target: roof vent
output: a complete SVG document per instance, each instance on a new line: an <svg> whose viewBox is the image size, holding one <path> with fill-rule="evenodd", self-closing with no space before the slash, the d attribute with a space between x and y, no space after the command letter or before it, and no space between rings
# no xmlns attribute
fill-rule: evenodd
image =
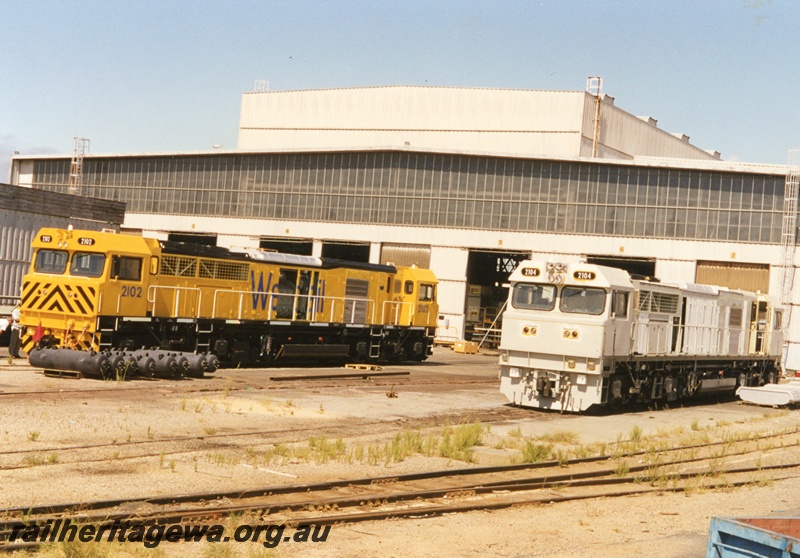
<svg viewBox="0 0 800 558"><path fill-rule="evenodd" d="M650 116L640 116L636 117L638 118L646 123L651 125L655 127L657 127L657 120Z"/></svg>

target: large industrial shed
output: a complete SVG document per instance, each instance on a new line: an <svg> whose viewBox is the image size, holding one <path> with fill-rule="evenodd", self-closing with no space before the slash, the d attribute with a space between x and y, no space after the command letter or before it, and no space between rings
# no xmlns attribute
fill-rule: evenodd
<svg viewBox="0 0 800 558"><path fill-rule="evenodd" d="M222 245L273 248L299 253L431 267L440 279L441 336L460 338L488 325L500 310L505 294L502 285L516 262L527 256L608 263L665 280L713 283L782 295L784 258L794 256L794 236L787 245L785 212L788 167L731 163L690 144L687 137L661 131L652 118L638 118L616 107L610 98L579 92L504 91L473 89L391 87L320 91L246 93L243 98L238 150L166 154L86 155L82 162L81 194L128 203L124 228L159 237ZM59 192L69 191L70 156L16 156L12 161L12 183ZM800 341L796 319L790 331L793 342Z"/></svg>

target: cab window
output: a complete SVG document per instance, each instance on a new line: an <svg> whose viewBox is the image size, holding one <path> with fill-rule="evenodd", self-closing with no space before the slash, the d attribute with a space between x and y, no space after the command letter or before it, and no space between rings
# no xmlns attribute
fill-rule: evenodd
<svg viewBox="0 0 800 558"><path fill-rule="evenodd" d="M549 311L553 309L555 305L556 295L556 287L553 285L531 284L516 284L513 288L512 304L515 308L545 311Z"/></svg>
<svg viewBox="0 0 800 558"><path fill-rule="evenodd" d="M612 297L612 310L615 318L627 318L628 305L629 293L625 292L615 291Z"/></svg>
<svg viewBox="0 0 800 558"><path fill-rule="evenodd" d="M36 255L34 266L34 272L54 274L63 274L67 268L68 254L66 251L49 250L39 250Z"/></svg>
<svg viewBox="0 0 800 558"><path fill-rule="evenodd" d="M419 300L423 302L432 301L434 300L434 296L435 290L434 285L428 284L420 284L420 289Z"/></svg>
<svg viewBox="0 0 800 558"><path fill-rule="evenodd" d="M413 281L406 281L405 284L404 290L405 294L409 294L407 295L413 294L414 290L414 285Z"/></svg>
<svg viewBox="0 0 800 558"><path fill-rule="evenodd" d="M135 281L139 281L141 277L142 259L122 256L113 256L113 262L112 277L122 280Z"/></svg>
<svg viewBox="0 0 800 558"><path fill-rule="evenodd" d="M102 276L106 258L105 254L95 253L82 253L78 252L73 255L72 259L72 263L70 267L70 274L75 276L98 277Z"/></svg>
<svg viewBox="0 0 800 558"><path fill-rule="evenodd" d="M565 313L587 314L592 315L599 315L603 313L605 308L606 290L595 288L567 286L562 289L560 300L560 310Z"/></svg>

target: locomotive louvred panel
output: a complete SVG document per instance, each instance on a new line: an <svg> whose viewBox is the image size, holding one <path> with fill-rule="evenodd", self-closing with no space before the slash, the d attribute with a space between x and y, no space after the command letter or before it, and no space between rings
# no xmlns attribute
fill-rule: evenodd
<svg viewBox="0 0 800 558"><path fill-rule="evenodd" d="M82 315L89 315L95 312L95 305L93 300L96 294L96 288L88 286L55 285L51 283L29 283L24 286L22 299L24 307L39 311L56 311Z"/></svg>
<svg viewBox="0 0 800 558"><path fill-rule="evenodd" d="M344 321L348 323L365 323L367 318L368 306L368 302L361 299L367 299L369 292L369 281L351 278L347 278L345 289L345 310Z"/></svg>
<svg viewBox="0 0 800 558"><path fill-rule="evenodd" d="M677 311L679 299L679 295L670 293L654 292L642 290L639 295L639 299L638 310L645 312L668 313L673 314Z"/></svg>

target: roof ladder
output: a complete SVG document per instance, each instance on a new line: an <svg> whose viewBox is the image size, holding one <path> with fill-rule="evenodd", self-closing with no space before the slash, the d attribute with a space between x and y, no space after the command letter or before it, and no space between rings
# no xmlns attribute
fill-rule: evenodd
<svg viewBox="0 0 800 558"><path fill-rule="evenodd" d="M73 137L73 156L71 160L69 178L69 183L68 194L81 195L81 191L83 176L83 160L85 155L89 150L90 140L85 138Z"/></svg>
<svg viewBox="0 0 800 558"><path fill-rule="evenodd" d="M782 234L782 266L781 301L785 309L782 327L787 332L792 310L792 294L795 270L794 260L796 248L797 236L798 180L800 176L800 150L792 148L789 152L789 164L786 174ZM788 355L789 339L787 334L784 340L784 363Z"/></svg>
<svg viewBox="0 0 800 558"><path fill-rule="evenodd" d="M602 97L602 78L598 76L587 77L586 91L595 97L595 114L593 120L592 158L596 158L598 154L598 150L600 126L601 105Z"/></svg>

